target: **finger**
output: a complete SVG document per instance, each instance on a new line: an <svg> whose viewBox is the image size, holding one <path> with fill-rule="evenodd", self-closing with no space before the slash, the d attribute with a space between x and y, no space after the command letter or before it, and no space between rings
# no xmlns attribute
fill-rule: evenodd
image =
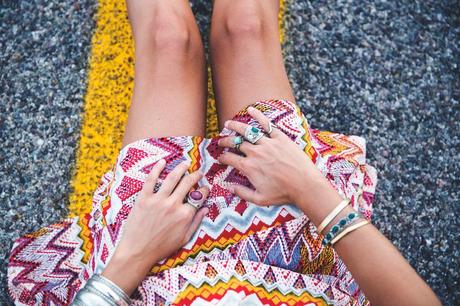
<svg viewBox="0 0 460 306"><path fill-rule="evenodd" d="M268 133L270 129L270 124L271 120L267 117L259 110L251 106L252 107L248 107L248 111L249 115L257 121L262 127L265 132ZM276 137L281 131L280 131L272 125L272 131L270 135L268 136L272 137Z"/></svg>
<svg viewBox="0 0 460 306"><path fill-rule="evenodd" d="M191 190L198 182L203 176L203 175L200 171L196 171L189 175L183 178L182 178L177 187L174 191L172 195L175 199L179 199L183 200L188 194Z"/></svg>
<svg viewBox="0 0 460 306"><path fill-rule="evenodd" d="M240 146L244 140L243 140L242 136L229 136L227 137L222 138L218 141L218 145L222 147L231 148L236 148L236 146L239 142Z"/></svg>
<svg viewBox="0 0 460 306"><path fill-rule="evenodd" d="M240 155L234 153L228 152L224 152L226 153L221 154L218 160L220 163L231 166L241 171L243 170L243 166L242 164L245 158Z"/></svg>
<svg viewBox="0 0 460 306"><path fill-rule="evenodd" d="M177 165L167 176L163 183L163 184L157 194L169 196L173 191L190 166L190 162L188 161L184 161Z"/></svg>
<svg viewBox="0 0 460 306"><path fill-rule="evenodd" d="M166 163L165 159L160 159L162 160L157 161L155 165L152 167L151 171L147 177L141 192L145 195L147 196L153 194L155 186L159 177L159 176L163 170L166 164Z"/></svg>
<svg viewBox="0 0 460 306"><path fill-rule="evenodd" d="M217 144L222 147L236 149L235 139L242 136L227 136L229 137L221 138ZM247 156L250 156L253 151L254 149L255 151L256 146L251 143L247 141L243 141L240 145L239 150L237 149L239 151L243 153Z"/></svg>
<svg viewBox="0 0 460 306"><path fill-rule="evenodd" d="M234 131L243 136L245 135L245 132L248 127L253 128L253 126L237 121L231 120L225 122L225 127ZM263 136L261 139L257 141L257 144L260 144L267 140Z"/></svg>
<svg viewBox="0 0 460 306"><path fill-rule="evenodd" d="M229 136L219 140L218 145L222 147L231 148L237 149L236 148L236 144L240 143L239 152L240 151L246 155L248 155L255 147L254 145L248 142L243 140L241 136ZM239 141L239 139L241 139L241 143Z"/></svg>
<svg viewBox="0 0 460 306"><path fill-rule="evenodd" d="M236 195L245 200L249 202L251 202L255 204L262 205L262 200L259 193L257 191L242 185L233 185L228 187L229 190Z"/></svg>
<svg viewBox="0 0 460 306"><path fill-rule="evenodd" d="M207 207L204 207L199 210L198 211L195 215L186 234L186 243L189 242L193 235L195 233L202 222L203 218L208 214L209 210Z"/></svg>

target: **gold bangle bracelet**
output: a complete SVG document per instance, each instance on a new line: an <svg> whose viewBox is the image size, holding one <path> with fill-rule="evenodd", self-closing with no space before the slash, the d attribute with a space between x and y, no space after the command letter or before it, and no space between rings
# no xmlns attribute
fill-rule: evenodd
<svg viewBox="0 0 460 306"><path fill-rule="evenodd" d="M341 201L338 206L333 209L325 218L320 224L317 229L320 234L325 228L326 227L330 224L344 208L348 205L350 200L349 199L345 199Z"/></svg>
<svg viewBox="0 0 460 306"><path fill-rule="evenodd" d="M370 223L368 220L365 220L350 226L344 230L331 241L331 246L332 246L342 238L348 234L349 233L357 229Z"/></svg>

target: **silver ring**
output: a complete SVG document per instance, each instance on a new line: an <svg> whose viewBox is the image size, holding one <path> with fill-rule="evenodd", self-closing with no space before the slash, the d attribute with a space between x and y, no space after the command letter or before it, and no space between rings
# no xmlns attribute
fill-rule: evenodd
<svg viewBox="0 0 460 306"><path fill-rule="evenodd" d="M186 202L183 204L188 204L195 208L197 210L199 210L202 206L205 200L205 198L202 192L198 190L194 190L194 191L189 192Z"/></svg>
<svg viewBox="0 0 460 306"><path fill-rule="evenodd" d="M270 136L274 129L279 129L279 128L276 124L276 123L271 122L273 121L269 121L269 128L267 134L268 135Z"/></svg>
<svg viewBox="0 0 460 306"><path fill-rule="evenodd" d="M253 144L256 144L258 140L259 140L266 135L259 129L255 127L249 126L248 126L245 131L244 134L244 138L248 141Z"/></svg>
<svg viewBox="0 0 460 306"><path fill-rule="evenodd" d="M243 142L244 141L242 137L240 136L236 136L233 140L233 142L235 145L236 150L240 151L240 146Z"/></svg>
<svg viewBox="0 0 460 306"><path fill-rule="evenodd" d="M273 126L271 121L269 121L269 125L268 129L267 134L268 135L270 136L273 131Z"/></svg>

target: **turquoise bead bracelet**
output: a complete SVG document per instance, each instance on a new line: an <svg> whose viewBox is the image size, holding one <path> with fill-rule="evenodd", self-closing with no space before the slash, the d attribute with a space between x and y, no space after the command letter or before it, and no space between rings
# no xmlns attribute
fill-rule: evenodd
<svg viewBox="0 0 460 306"><path fill-rule="evenodd" d="M362 216L360 214L356 212L351 212L353 213L349 213L346 217L344 217L337 222L324 237L323 241L322 242L323 245L327 245L341 232L353 222Z"/></svg>

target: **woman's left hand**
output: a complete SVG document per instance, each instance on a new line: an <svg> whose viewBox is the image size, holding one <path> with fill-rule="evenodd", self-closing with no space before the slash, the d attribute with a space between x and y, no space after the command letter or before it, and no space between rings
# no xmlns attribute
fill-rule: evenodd
<svg viewBox="0 0 460 306"><path fill-rule="evenodd" d="M167 176L158 191L154 194L154 188L166 164L165 160L160 160L155 165L148 176L142 189L125 223L122 236L113 256L102 275L113 281L129 295L137 286L155 263L171 255L188 242L197 229L209 209L203 208L197 211L194 207L188 204L184 204L184 200L189 192L202 176L201 172L196 172L186 175L188 167L191 165L187 162L183 162L175 167ZM198 189L203 196L203 201L207 198L209 191L207 187L202 187Z"/></svg>

